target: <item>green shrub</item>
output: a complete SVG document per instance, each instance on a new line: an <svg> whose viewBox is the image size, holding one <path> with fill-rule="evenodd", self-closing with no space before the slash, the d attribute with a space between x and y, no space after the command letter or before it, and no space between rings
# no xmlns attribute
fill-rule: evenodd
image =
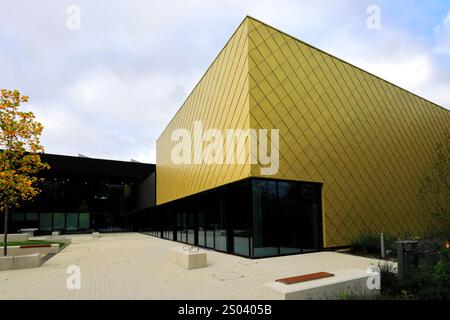
<svg viewBox="0 0 450 320"><path fill-rule="evenodd" d="M450 300L450 254L448 250L441 252L438 256L436 263L429 263L421 264L420 267L407 271L403 280L400 279L395 269L388 263L380 264L381 284L381 294L384 298L393 299L406 299L429 300ZM429 261L434 261L430 259Z"/></svg>
<svg viewBox="0 0 450 320"><path fill-rule="evenodd" d="M450 300L450 252L447 250L440 252L440 260L434 267L433 273L436 279L436 284L439 288L440 294L442 299Z"/></svg>
<svg viewBox="0 0 450 320"><path fill-rule="evenodd" d="M351 240L350 244L350 248L352 252L370 255L374 255L378 256L381 252L380 235L376 233L370 232L365 232L356 237ZM396 252L396 248L395 244L396 238L388 234L384 234L385 244L385 249L390 251L390 256L395 256Z"/></svg>
<svg viewBox="0 0 450 320"><path fill-rule="evenodd" d="M381 279L381 288L380 293L384 296L400 296L402 293L402 287L401 282L397 274L396 268L390 263L381 263L378 265Z"/></svg>
<svg viewBox="0 0 450 320"><path fill-rule="evenodd" d="M448 261L441 261L435 266L434 270L434 274L435 273L438 280L442 283L446 283L450 284L450 262Z"/></svg>
<svg viewBox="0 0 450 320"><path fill-rule="evenodd" d="M450 300L450 250L443 248L443 242L438 239L421 240L418 247L419 265L406 271L404 279L400 279L395 266L391 263L387 262L383 262L378 265L381 278L381 295L378 297L346 295L342 295L341 299L352 300L368 299L393 300L401 299L418 300ZM379 236L374 233L366 233L352 240L351 248L353 252L368 254L378 255L380 249L379 240ZM393 237L386 237L386 248L395 248L395 241Z"/></svg>

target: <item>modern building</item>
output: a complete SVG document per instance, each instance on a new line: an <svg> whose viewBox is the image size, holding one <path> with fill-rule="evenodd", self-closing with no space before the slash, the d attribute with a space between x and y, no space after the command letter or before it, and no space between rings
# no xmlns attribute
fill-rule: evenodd
<svg viewBox="0 0 450 320"><path fill-rule="evenodd" d="M12 215L11 230L38 226L40 234L58 230L68 233L94 231L106 232L137 231L171 240L247 257L256 258L311 252L348 245L352 238L366 231L381 232L397 235L419 235L430 226L430 212L419 199L420 180L430 171L437 144L445 141L450 133L450 111L252 18L246 17L174 117L157 141L157 165L46 155L44 159L53 168L44 174L43 192L35 201L23 207Z"/></svg>
<svg viewBox="0 0 450 320"><path fill-rule="evenodd" d="M154 187L155 173L155 165L132 162L126 162L45 154L41 156L42 160L50 165L51 169L42 172L41 176L45 179L40 187L42 191L36 199L26 204L12 214L9 226L10 232L16 232L22 228L38 228L37 234L48 234L55 230L64 233L83 233L96 231L103 232L126 232L132 231L132 217L135 212L155 205Z"/></svg>
<svg viewBox="0 0 450 320"><path fill-rule="evenodd" d="M450 112L439 106L248 16L238 28L157 141L156 207L141 215L140 230L168 239L253 258L308 252L348 245L351 238L367 230L398 235L418 235L430 226L430 215L419 199L420 180L430 169L436 145L445 141L450 130ZM244 143L244 156L235 154L210 154L216 161L201 161L207 145L204 139L211 143L224 144L216 132L226 132L231 129L235 130L235 140ZM280 136L270 136L267 155L279 155L278 167L268 176L265 172L267 162L253 160L261 158L261 150L255 154L252 144L255 138L249 131L278 130ZM202 142L180 149L180 131L202 138ZM179 149L182 160L174 161L174 151Z"/></svg>

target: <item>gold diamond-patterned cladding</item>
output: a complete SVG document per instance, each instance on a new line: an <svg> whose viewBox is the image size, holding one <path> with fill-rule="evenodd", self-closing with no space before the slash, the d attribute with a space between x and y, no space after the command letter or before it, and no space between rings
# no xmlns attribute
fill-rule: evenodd
<svg viewBox="0 0 450 320"><path fill-rule="evenodd" d="M323 222L325 247L346 245L352 237L366 230L397 234L419 234L429 223L429 216L418 198L419 180L430 167L436 144L444 140L450 129L450 115L449 111L298 40L248 16L243 22L201 80L157 142L157 203L161 204L248 177L260 177L259 165L191 165L177 166L170 163L170 133L177 128L192 129L193 121L201 119L207 128L280 129L280 171L272 178L323 183Z"/></svg>

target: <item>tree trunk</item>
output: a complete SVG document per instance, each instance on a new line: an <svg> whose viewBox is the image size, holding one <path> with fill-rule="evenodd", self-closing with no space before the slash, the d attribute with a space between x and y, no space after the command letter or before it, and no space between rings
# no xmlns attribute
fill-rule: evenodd
<svg viewBox="0 0 450 320"><path fill-rule="evenodd" d="M4 217L5 218L4 223L4 256L7 256L7 244L8 226L8 221L9 211L10 210L6 209Z"/></svg>

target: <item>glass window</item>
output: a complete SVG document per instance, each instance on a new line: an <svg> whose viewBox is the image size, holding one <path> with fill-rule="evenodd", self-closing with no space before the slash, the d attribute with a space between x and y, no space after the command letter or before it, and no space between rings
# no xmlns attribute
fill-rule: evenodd
<svg viewBox="0 0 450 320"><path fill-rule="evenodd" d="M185 239L183 239L184 233L184 213L179 211L178 210L176 217L177 215L177 241L181 242L185 242ZM172 206L171 208L173 208Z"/></svg>
<svg viewBox="0 0 450 320"><path fill-rule="evenodd" d="M65 213L54 213L53 216L53 229L56 230L61 230L65 229Z"/></svg>
<svg viewBox="0 0 450 320"><path fill-rule="evenodd" d="M216 198L220 201L218 201L219 207L216 206L212 208L211 213L213 214L214 234L214 238L215 250L227 252L227 235L226 220L225 222L226 217L223 208L224 208L223 197L221 194L220 197Z"/></svg>
<svg viewBox="0 0 450 320"><path fill-rule="evenodd" d="M39 231L52 231L52 213L40 213L39 227Z"/></svg>
<svg viewBox="0 0 450 320"><path fill-rule="evenodd" d="M187 231L186 227L187 223L187 217L185 205L181 205L180 208L181 212L180 210L181 224L180 223L181 238L181 242L187 243Z"/></svg>
<svg viewBox="0 0 450 320"><path fill-rule="evenodd" d="M172 204L168 204L158 208L158 207L154 209L159 212L159 216L161 220L161 225L160 227L163 231L166 230L168 231L168 235L167 235L170 240L177 240L179 236L178 233L178 214L180 213L175 210L177 207ZM166 216L167 216L166 220L162 219ZM154 231L159 231L158 228Z"/></svg>
<svg viewBox="0 0 450 320"><path fill-rule="evenodd" d="M155 208L146 217L145 222L146 226L140 226L153 235L182 242L206 247L243 256L262 257L267 257L320 250L322 245L321 208L321 185L297 182L288 182L265 179L254 179L227 186L185 199L181 199L166 205Z"/></svg>
<svg viewBox="0 0 450 320"><path fill-rule="evenodd" d="M67 223L66 230L69 231L73 231L78 230L78 213L67 213Z"/></svg>
<svg viewBox="0 0 450 320"><path fill-rule="evenodd" d="M198 215L198 245L201 246L205 247L206 245L206 225L205 212L201 210L203 209L201 208L199 208Z"/></svg>
<svg viewBox="0 0 450 320"><path fill-rule="evenodd" d="M187 242L188 244L195 245L195 233L196 229L195 227L196 223L195 219L196 219L195 215L196 215L195 201L192 199L188 199L186 202L186 220L187 226L186 224L187 230Z"/></svg>
<svg viewBox="0 0 450 320"><path fill-rule="evenodd" d="M205 231L206 235L205 240L205 246L214 249L215 247L215 230L218 218L217 218L219 210L219 205L220 205L219 201L218 191L214 191L203 195L199 205L204 213L205 217Z"/></svg>
<svg viewBox="0 0 450 320"><path fill-rule="evenodd" d="M86 212L87 213L79 213L79 229L82 230L86 230L90 229L90 213Z"/></svg>
<svg viewBox="0 0 450 320"><path fill-rule="evenodd" d="M210 192L206 193L200 196L197 203L198 235L198 245L203 246L214 249L214 229L216 228L217 218L217 214L219 206L219 200L217 190Z"/></svg>
<svg viewBox="0 0 450 320"><path fill-rule="evenodd" d="M28 221L38 221L39 219L39 214L37 213L26 213L25 216L25 220Z"/></svg>
<svg viewBox="0 0 450 320"><path fill-rule="evenodd" d="M251 231L250 224L252 211L251 208L251 186L249 182L244 182L240 184L232 186L227 190L227 198L225 202L226 211L226 215L231 218L232 237L233 235L232 244L232 249L235 254L246 256L250 256L250 251Z"/></svg>
<svg viewBox="0 0 450 320"><path fill-rule="evenodd" d="M301 219L301 209L300 200L301 198L300 183L294 182L278 182L278 196L280 209L279 212L279 221L280 228L279 232L280 248L280 254L292 254L301 253L302 244L301 233L302 224Z"/></svg>
<svg viewBox="0 0 450 320"><path fill-rule="evenodd" d="M167 208L165 207L160 209L160 213L162 220L162 224L163 238L171 240L173 240L174 232L173 234L174 225L173 220L174 214L171 210L167 210Z"/></svg>
<svg viewBox="0 0 450 320"><path fill-rule="evenodd" d="M316 251L322 249L322 228L321 224L322 220L321 213L321 185L303 184L301 189L302 203L302 224L303 248L305 252Z"/></svg>
<svg viewBox="0 0 450 320"><path fill-rule="evenodd" d="M13 213L11 219L13 220L11 221L18 222L23 222L24 220L24 213L16 212L17 213Z"/></svg>
<svg viewBox="0 0 450 320"><path fill-rule="evenodd" d="M193 245L195 244L195 237L194 218L194 214L193 212L189 212L187 216L188 220L187 235L187 243Z"/></svg>
<svg viewBox="0 0 450 320"><path fill-rule="evenodd" d="M254 257L258 257L275 256L279 254L278 227L277 214L277 185L276 181L264 180L253 180L253 227L254 231L253 246L253 253Z"/></svg>

